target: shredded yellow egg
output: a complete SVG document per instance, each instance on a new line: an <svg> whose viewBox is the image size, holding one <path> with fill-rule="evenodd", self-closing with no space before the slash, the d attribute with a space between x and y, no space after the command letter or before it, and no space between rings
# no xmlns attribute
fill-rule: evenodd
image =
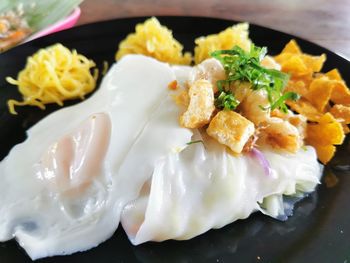
<svg viewBox="0 0 350 263"><path fill-rule="evenodd" d="M196 39L195 42L196 46L194 52L195 53L194 58L195 64L198 64L204 60L210 57L210 53L217 50L221 50L230 49L234 46L237 45L243 49L249 52L251 41L248 36L249 34L249 23L241 23L228 28L220 33L216 34L209 35L205 37L203 36Z"/></svg>
<svg viewBox="0 0 350 263"><path fill-rule="evenodd" d="M64 100L80 98L83 99L85 95L94 90L99 70L95 69L92 75L91 68L95 67L95 63L79 53L75 50L70 50L59 43L54 45L40 50L32 56L28 58L25 68L18 74L17 80L10 77L5 78L9 83L18 86L19 91L23 96L23 101L17 101L12 99L8 101L9 112L16 115L15 106L22 106L27 105L36 106L45 110L45 104L52 103L56 103L62 107Z"/></svg>
<svg viewBox="0 0 350 263"><path fill-rule="evenodd" d="M173 36L171 31L166 27L161 25L155 17L153 17L140 24L136 25L135 33L130 34L120 43L119 48L116 54L116 60L118 60L125 55L130 54L141 54L155 58L160 61L167 62L173 64L180 64L189 65L192 60L192 55L188 52L182 53L183 47Z"/></svg>

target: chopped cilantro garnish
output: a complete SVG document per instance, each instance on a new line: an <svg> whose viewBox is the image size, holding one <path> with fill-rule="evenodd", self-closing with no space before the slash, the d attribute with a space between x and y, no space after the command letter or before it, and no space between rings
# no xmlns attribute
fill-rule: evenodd
<svg viewBox="0 0 350 263"><path fill-rule="evenodd" d="M307 147L304 145L300 148L304 151L307 151Z"/></svg>
<svg viewBox="0 0 350 263"><path fill-rule="evenodd" d="M261 48L252 44L249 52L247 52L238 46L234 46L231 50L221 50L212 52L211 56L215 58L221 62L225 70L227 79L223 80L219 80L217 83L219 95L216 98L216 104L226 109L233 109L238 106L239 102L235 99L234 95L230 90L230 84L237 81L246 81L250 83L253 90L258 90L262 89L266 91L270 104L272 109L278 108L285 112L287 108L284 101L288 99L297 99L298 95L293 92L288 92L283 95L283 91L289 79L289 75L274 69L268 69L259 64L267 52L266 47Z"/></svg>
<svg viewBox="0 0 350 263"><path fill-rule="evenodd" d="M294 92L286 92L271 105L271 110L273 110L277 108L281 109L283 112L287 112L287 109L285 103L284 105L284 101L289 100L294 100L294 101L299 99L300 97L300 95Z"/></svg>
<svg viewBox="0 0 350 263"><path fill-rule="evenodd" d="M220 94L216 97L215 101L215 105L218 109L233 110L238 106L239 102L234 96L231 91L227 91L227 92L222 90L222 91L217 94Z"/></svg>
<svg viewBox="0 0 350 263"><path fill-rule="evenodd" d="M197 143L204 143L203 140L195 140L197 141L192 141L185 143L188 145L194 144Z"/></svg>

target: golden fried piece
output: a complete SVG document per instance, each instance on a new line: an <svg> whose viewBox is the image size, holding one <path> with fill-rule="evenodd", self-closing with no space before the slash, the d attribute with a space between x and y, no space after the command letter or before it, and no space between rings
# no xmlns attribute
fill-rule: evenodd
<svg viewBox="0 0 350 263"><path fill-rule="evenodd" d="M290 100L285 103L294 111L305 116L309 121L317 121L322 117L322 113L319 112L310 102L303 98L302 98L297 101L297 102Z"/></svg>
<svg viewBox="0 0 350 263"><path fill-rule="evenodd" d="M187 128L199 128L209 123L213 112L215 110L214 101L213 85L209 81L205 80L196 80L193 84L189 89L189 93L188 91L190 101L187 109L181 117L180 115L180 125Z"/></svg>
<svg viewBox="0 0 350 263"><path fill-rule="evenodd" d="M285 92L294 92L298 94L303 97L308 93L308 87L305 82L304 80L300 80L294 81L296 80L290 80L287 85L285 89Z"/></svg>
<svg viewBox="0 0 350 263"><path fill-rule="evenodd" d="M349 124L350 122L350 106L345 106L340 104L336 104L331 108L330 113L339 121L345 124Z"/></svg>
<svg viewBox="0 0 350 263"><path fill-rule="evenodd" d="M322 69L323 65L326 60L326 56L327 55L323 54L319 56L313 56L306 54L301 54L300 56L307 68L312 70L312 72L318 72Z"/></svg>
<svg viewBox="0 0 350 263"><path fill-rule="evenodd" d="M332 158L334 155L336 151L336 147L333 145L313 145L317 153L318 158L323 164L327 164Z"/></svg>
<svg viewBox="0 0 350 263"><path fill-rule="evenodd" d="M333 156L335 152L335 147L332 145L341 145L343 142L345 137L342 125L329 113L325 113L319 120L318 123L312 123L308 124L307 129L307 136L306 140L308 144L312 145L316 149L318 157L321 162L325 164L330 161Z"/></svg>
<svg viewBox="0 0 350 263"><path fill-rule="evenodd" d="M282 68L282 71L291 74L292 79L295 78L306 78L311 77L314 72L318 72L321 70L326 58L325 54L318 56L313 56L306 54L302 53L300 49L295 40L291 40L285 47L280 54L275 57L276 62L280 64Z"/></svg>
<svg viewBox="0 0 350 263"><path fill-rule="evenodd" d="M333 69L328 72L324 74L330 78L330 79L334 80L338 80L342 81L343 80L338 70L337 69Z"/></svg>
<svg viewBox="0 0 350 263"><path fill-rule="evenodd" d="M207 130L208 135L216 139L218 142L227 146L235 153L241 153L245 145L249 140L254 133L255 129L253 123L241 115L233 111L229 111L223 110L218 113L211 121Z"/></svg>
<svg viewBox="0 0 350 263"><path fill-rule="evenodd" d="M350 91L348 87L346 85L344 81L342 81L334 80L333 85L332 93L330 98L333 103L338 104L350 104Z"/></svg>
<svg viewBox="0 0 350 263"><path fill-rule="evenodd" d="M330 113L327 113L319 119L318 123L313 123L315 124L310 123L307 128L307 138L308 142L322 145L333 144L338 145L342 144L343 140L344 140L344 136L341 125Z"/></svg>
<svg viewBox="0 0 350 263"><path fill-rule="evenodd" d="M303 139L299 132L298 128L293 125L289 122L276 117L272 117L263 123L259 131L259 138L256 144L262 147L268 145L276 149L293 153L297 152L303 144Z"/></svg>
<svg viewBox="0 0 350 263"><path fill-rule="evenodd" d="M320 113L324 112L327 105L331 97L332 92L333 88L332 81L327 77L321 77L313 80L310 85L309 88L308 92L305 96L311 103Z"/></svg>
<svg viewBox="0 0 350 263"><path fill-rule="evenodd" d="M281 53L285 53L300 54L302 53L300 48L297 43L294 39L293 39L289 41L284 48Z"/></svg>
<svg viewBox="0 0 350 263"><path fill-rule="evenodd" d="M291 74L292 77L300 77L306 75L310 75L312 74L311 70L307 68L307 67L300 56L292 56L289 58L284 62L279 62L276 58L276 61L280 63L282 68L282 71Z"/></svg>

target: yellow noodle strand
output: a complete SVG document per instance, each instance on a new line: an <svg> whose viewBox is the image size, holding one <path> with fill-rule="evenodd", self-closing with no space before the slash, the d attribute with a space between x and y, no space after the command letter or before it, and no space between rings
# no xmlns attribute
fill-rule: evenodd
<svg viewBox="0 0 350 263"><path fill-rule="evenodd" d="M41 49L32 56L27 59L27 63L24 69L20 71L16 79L9 77L6 78L7 82L18 87L19 92L23 95L23 101L17 101L12 99L8 101L8 107L11 114L18 114L15 110L15 106L21 106L30 105L45 109L45 104L51 103L55 103L62 106L64 100L74 99L79 98L83 99L86 95L95 89L99 71L95 68L91 73L91 69L95 67L95 63L79 53L75 50L70 51L69 49L60 44L56 44L45 49Z"/></svg>
<svg viewBox="0 0 350 263"><path fill-rule="evenodd" d="M182 64L189 65L192 60L192 55L188 52L183 53L183 46L174 38L171 30L166 27L161 25L155 17L153 17L140 24L136 25L135 32L130 34L119 44L119 48L115 56L117 61L127 54L141 54L155 58L160 61L167 62L173 64Z"/></svg>

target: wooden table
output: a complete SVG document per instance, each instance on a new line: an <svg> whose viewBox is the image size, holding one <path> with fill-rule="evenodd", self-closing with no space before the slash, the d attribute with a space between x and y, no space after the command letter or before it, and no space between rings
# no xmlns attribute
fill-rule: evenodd
<svg viewBox="0 0 350 263"><path fill-rule="evenodd" d="M82 14L78 24L83 24L122 17L162 15L205 16L230 19L249 22L268 27L296 35L316 43L350 59L350 0L235 0L206 0L202 1L198 0L85 0L81 5Z"/></svg>

